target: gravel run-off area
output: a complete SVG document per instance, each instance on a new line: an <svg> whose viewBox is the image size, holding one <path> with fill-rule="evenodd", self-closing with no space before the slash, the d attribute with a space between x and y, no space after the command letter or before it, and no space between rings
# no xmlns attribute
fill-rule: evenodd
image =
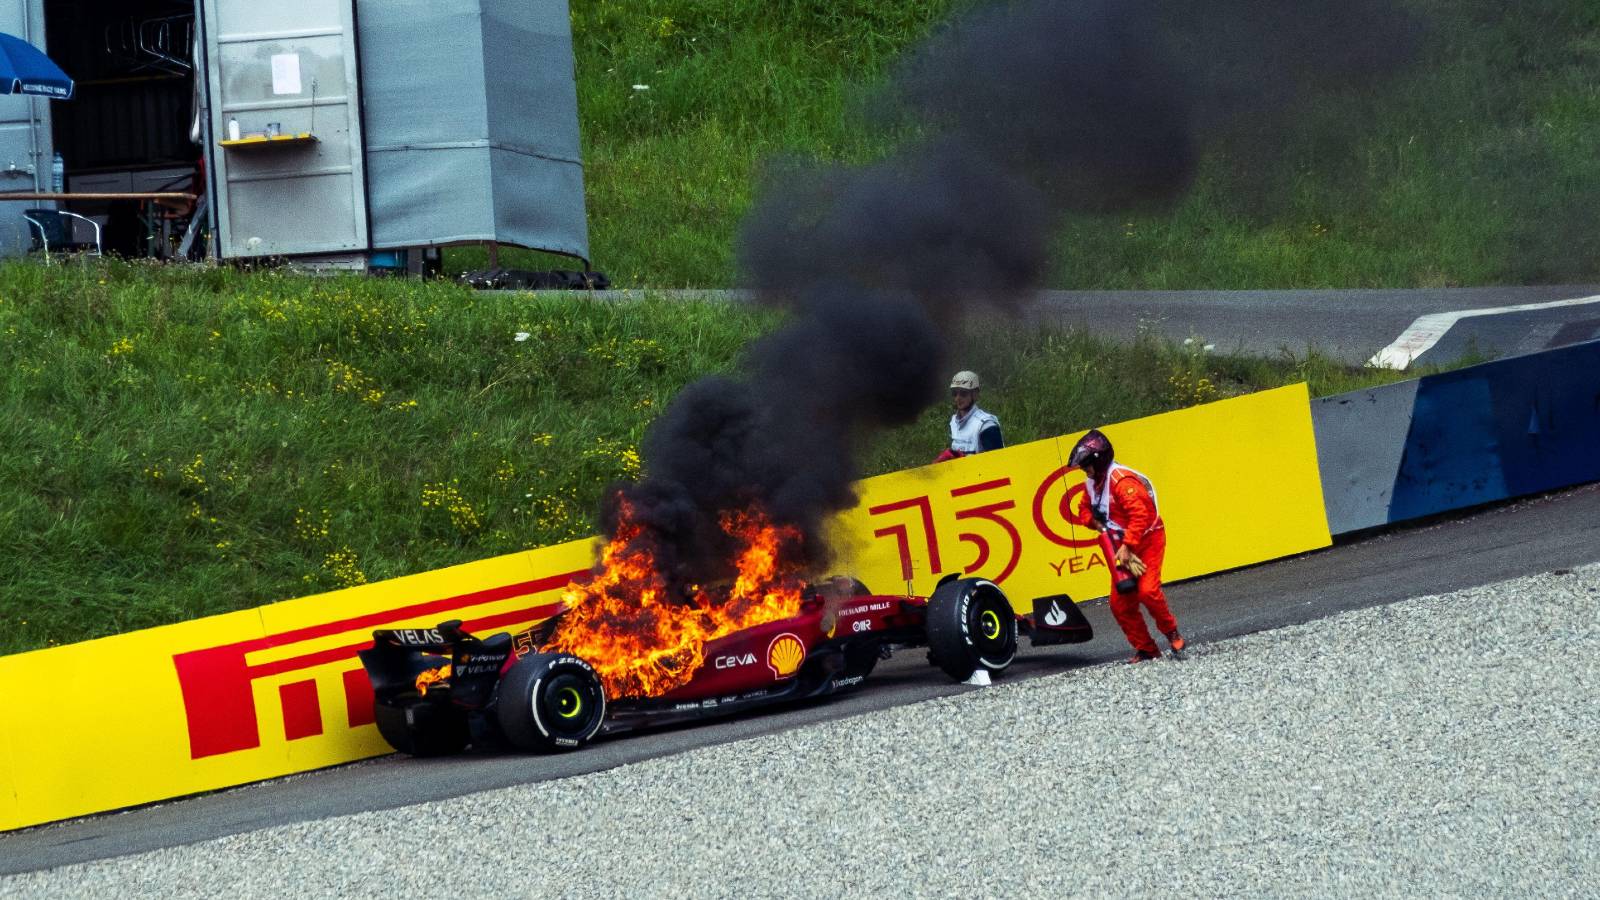
<svg viewBox="0 0 1600 900"><path fill-rule="evenodd" d="M0 897L178 897L835 896L1252 895L1597 896L1600 876L1600 565L1359 611L1195 648L1189 660L1097 666L898 708L557 781L538 783L418 806L279 827L182 847L0 879Z"/></svg>

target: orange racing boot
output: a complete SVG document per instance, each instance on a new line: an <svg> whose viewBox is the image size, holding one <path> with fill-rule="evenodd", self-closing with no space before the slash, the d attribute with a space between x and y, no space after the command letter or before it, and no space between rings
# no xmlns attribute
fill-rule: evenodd
<svg viewBox="0 0 1600 900"><path fill-rule="evenodd" d="M1177 629L1163 633L1167 639L1173 656L1177 658L1184 658L1184 651L1187 646L1187 642Z"/></svg>

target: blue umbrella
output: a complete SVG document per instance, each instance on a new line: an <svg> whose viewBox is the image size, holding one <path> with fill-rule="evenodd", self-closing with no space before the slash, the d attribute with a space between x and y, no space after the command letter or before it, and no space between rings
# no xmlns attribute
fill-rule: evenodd
<svg viewBox="0 0 1600 900"><path fill-rule="evenodd" d="M0 93L17 93L41 95L55 99L70 99L74 89L73 81L51 60L41 51L30 43L12 35L0 33Z"/></svg>

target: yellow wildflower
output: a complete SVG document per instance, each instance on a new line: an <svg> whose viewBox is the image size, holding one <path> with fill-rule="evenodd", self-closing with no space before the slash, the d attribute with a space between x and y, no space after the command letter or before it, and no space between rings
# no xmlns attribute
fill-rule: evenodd
<svg viewBox="0 0 1600 900"><path fill-rule="evenodd" d="M481 526L481 521L476 511L461 493L456 480L448 483L425 483L422 492L422 506L426 509L437 509L445 511L449 516L453 526L464 533L478 530Z"/></svg>

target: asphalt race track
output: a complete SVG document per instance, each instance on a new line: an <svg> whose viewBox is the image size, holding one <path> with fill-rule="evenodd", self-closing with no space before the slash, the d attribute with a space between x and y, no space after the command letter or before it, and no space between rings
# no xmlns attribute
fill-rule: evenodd
<svg viewBox="0 0 1600 900"><path fill-rule="evenodd" d="M637 761L979 688L952 685L925 664L922 651L909 651L881 665L861 691L835 699L734 720L607 740L575 754L545 757L468 755L450 760L380 759L201 797L0 836L0 874L23 872L172 846L281 824L463 795L483 790L592 772ZM1600 561L1600 485L1589 486L1372 536L1317 553L1173 586L1168 595L1188 637L1200 643L1308 621L1340 612ZM1128 652L1104 605L1087 610L1099 636L1091 644L1035 651L1025 647L1006 678L1024 678L1118 660Z"/></svg>
<svg viewBox="0 0 1600 900"><path fill-rule="evenodd" d="M1559 307L1553 302L1596 296L1600 289L1592 285L1549 286L1386 290L1204 291L1046 291L1030 313L1035 319L1088 328L1099 334L1130 340L1144 329L1180 342L1192 337L1218 352L1271 356L1284 350L1301 355L1310 347L1349 364L1360 365L1394 341L1420 318L1455 313L1466 315L1443 326L1436 343L1410 361L1412 365L1449 364L1469 353L1494 358L1524 354L1600 337L1600 301Z"/></svg>
<svg viewBox="0 0 1600 900"><path fill-rule="evenodd" d="M1180 342L1193 338L1217 352L1272 357L1284 351L1303 356L1309 348L1351 365L1363 365L1419 323L1431 323L1432 341L1422 352L1403 354L1411 366L1452 363L1467 355L1495 358L1525 354L1600 337L1600 285L1543 285L1423 289L1080 291L1043 290L1023 314L1026 320L1088 329L1098 335L1128 342L1146 331ZM602 300L625 301L648 295L689 300L742 300L751 295L738 290L612 290L583 295Z"/></svg>

